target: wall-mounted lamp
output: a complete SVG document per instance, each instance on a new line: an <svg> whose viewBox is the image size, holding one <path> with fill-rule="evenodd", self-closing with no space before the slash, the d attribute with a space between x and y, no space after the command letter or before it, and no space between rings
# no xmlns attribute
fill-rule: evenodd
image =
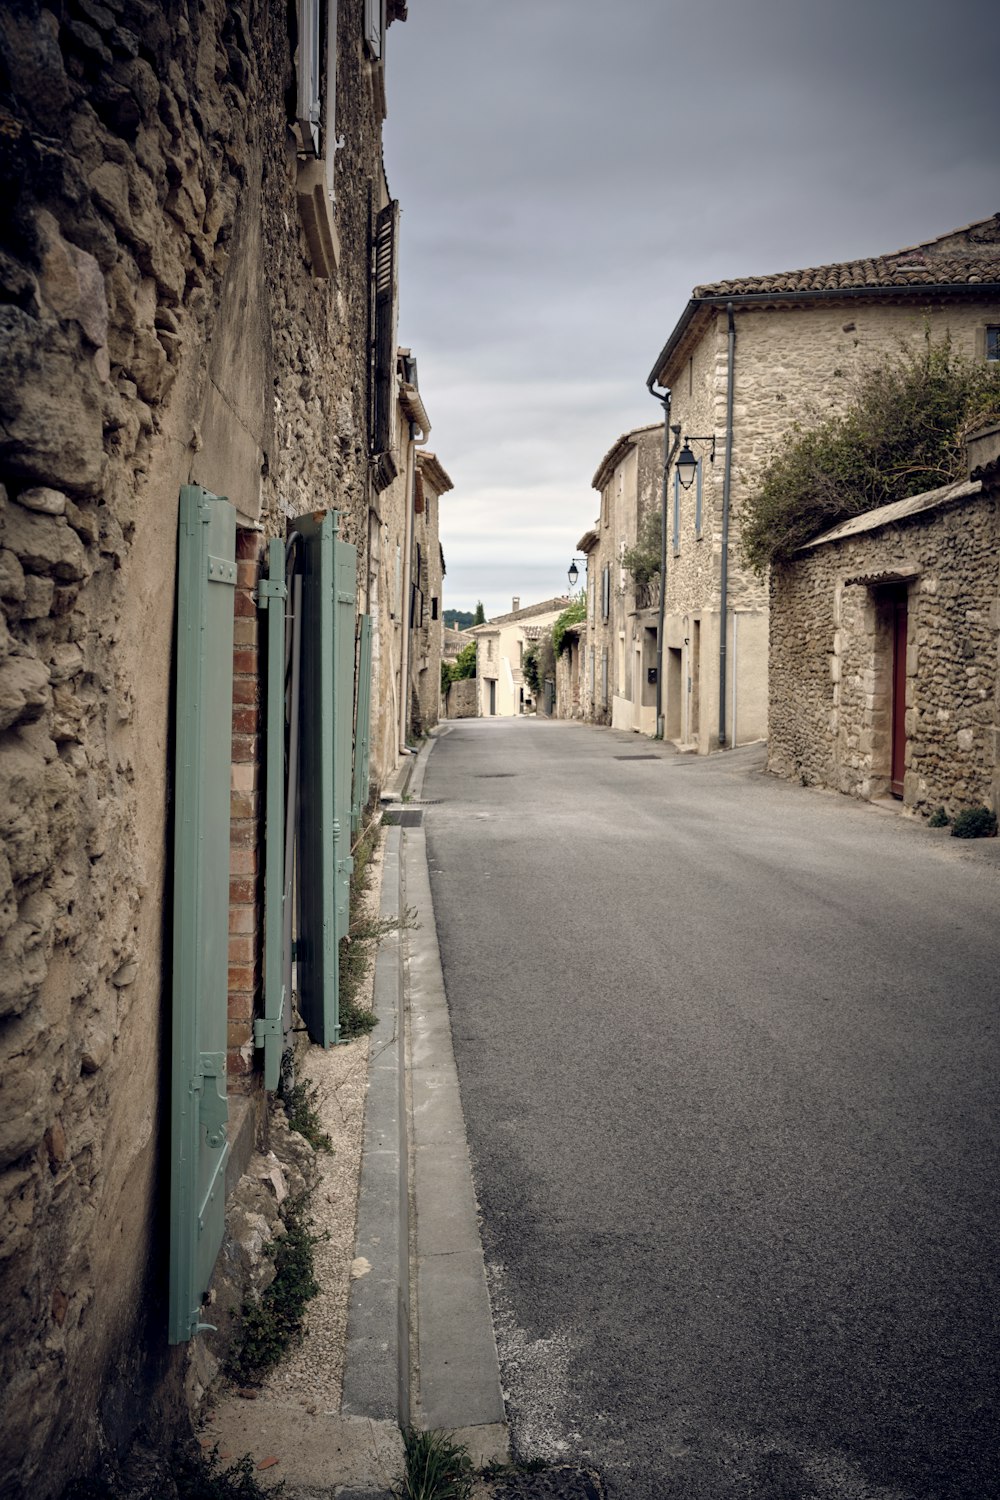
<svg viewBox="0 0 1000 1500"><path fill-rule="evenodd" d="M568 579L571 589L576 586L579 576L579 571L576 563L586 563L586 559L573 557L568 572Z"/></svg>
<svg viewBox="0 0 1000 1500"><path fill-rule="evenodd" d="M710 443L709 461L714 463L715 451L715 436L703 437L686 435L680 452L676 461L676 471L680 485L685 489L690 488L697 471L698 462L690 447L691 442Z"/></svg>

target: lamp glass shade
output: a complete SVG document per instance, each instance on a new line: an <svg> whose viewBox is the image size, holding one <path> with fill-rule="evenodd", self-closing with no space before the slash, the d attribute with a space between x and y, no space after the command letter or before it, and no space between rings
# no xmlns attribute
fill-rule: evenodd
<svg viewBox="0 0 1000 1500"><path fill-rule="evenodd" d="M576 565L574 561L570 566L568 573L568 578L570 587L574 587L578 581L579 573Z"/></svg>
<svg viewBox="0 0 1000 1500"><path fill-rule="evenodd" d="M680 484L685 490L691 486L697 470L697 461L688 443L686 441L678 456L676 463L676 470Z"/></svg>

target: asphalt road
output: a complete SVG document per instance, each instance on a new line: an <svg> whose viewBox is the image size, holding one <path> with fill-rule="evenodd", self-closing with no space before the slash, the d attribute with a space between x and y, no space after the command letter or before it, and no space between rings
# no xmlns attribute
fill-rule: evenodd
<svg viewBox="0 0 1000 1500"><path fill-rule="evenodd" d="M758 750L699 760L608 729L532 720L454 723L431 755L423 790L432 885L509 1415L520 1452L594 1461L621 1500L985 1500L1000 1495L997 1408L1000 1344L996 1010L1000 991L1000 852L995 841L966 845L892 815L762 775Z"/></svg>

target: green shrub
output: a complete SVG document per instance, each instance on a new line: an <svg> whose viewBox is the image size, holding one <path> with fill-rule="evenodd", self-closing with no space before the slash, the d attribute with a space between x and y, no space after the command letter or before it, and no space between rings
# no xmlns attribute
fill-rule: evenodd
<svg viewBox="0 0 1000 1500"><path fill-rule="evenodd" d="M475 677L477 662L477 642L471 642L463 647L455 661L451 663L449 669L451 682Z"/></svg>
<svg viewBox="0 0 1000 1500"><path fill-rule="evenodd" d="M928 821L928 826L932 828L939 828L948 826L951 821L942 805L930 817Z"/></svg>
<svg viewBox="0 0 1000 1500"><path fill-rule="evenodd" d="M561 655L566 645L566 630L568 626L581 622L586 619L587 608L585 591L581 590L578 595L568 607L559 615L552 628L552 645L556 656Z"/></svg>
<svg viewBox="0 0 1000 1500"><path fill-rule="evenodd" d="M956 816L953 823L951 833L953 837L968 839L997 836L998 826L996 814L984 806L967 809Z"/></svg>
<svg viewBox="0 0 1000 1500"><path fill-rule="evenodd" d="M742 549L747 560L761 575L771 563L788 561L797 548L822 531L847 518L961 479L965 474L964 443L970 432L987 422L1000 420L1000 364L967 362L954 353L948 341L934 345L928 338L921 350L885 356L858 377L854 398L842 415L825 419L807 431L797 423L750 486L741 514Z"/></svg>
<svg viewBox="0 0 1000 1500"><path fill-rule="evenodd" d="M279 1092L291 1128L303 1136L316 1151L333 1152L331 1137L323 1130L317 1104L318 1088L301 1081L287 1086L283 1083Z"/></svg>
<svg viewBox="0 0 1000 1500"><path fill-rule="evenodd" d="M524 683L529 689L533 696L537 697L542 689L539 674L539 645L537 641L528 645L524 652L522 663L522 672Z"/></svg>
<svg viewBox="0 0 1000 1500"><path fill-rule="evenodd" d="M660 574L662 551L662 515L660 509L655 507L646 511L639 524L636 544L622 554L622 566L631 574L636 585L643 587Z"/></svg>
<svg viewBox="0 0 1000 1500"><path fill-rule="evenodd" d="M286 1234L268 1247L275 1263L275 1276L258 1301L245 1302L239 1336L227 1366L228 1375L239 1384L255 1384L282 1359L285 1353L302 1335L306 1305L320 1290L314 1275L314 1247L320 1237L312 1235L306 1217L306 1200L300 1197L287 1205L284 1215Z"/></svg>

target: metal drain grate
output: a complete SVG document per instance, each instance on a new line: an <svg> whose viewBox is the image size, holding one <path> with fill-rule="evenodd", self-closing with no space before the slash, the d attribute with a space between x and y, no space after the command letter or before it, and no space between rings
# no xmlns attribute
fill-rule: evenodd
<svg viewBox="0 0 1000 1500"><path fill-rule="evenodd" d="M660 761L663 757L651 752L650 754L617 755L612 758L618 761Z"/></svg>
<svg viewBox="0 0 1000 1500"><path fill-rule="evenodd" d="M407 807L389 810L384 813L383 820L388 826L413 827L422 826L423 808L411 808Z"/></svg>
<svg viewBox="0 0 1000 1500"><path fill-rule="evenodd" d="M477 773L477 779L508 779L513 777L518 773Z"/></svg>

